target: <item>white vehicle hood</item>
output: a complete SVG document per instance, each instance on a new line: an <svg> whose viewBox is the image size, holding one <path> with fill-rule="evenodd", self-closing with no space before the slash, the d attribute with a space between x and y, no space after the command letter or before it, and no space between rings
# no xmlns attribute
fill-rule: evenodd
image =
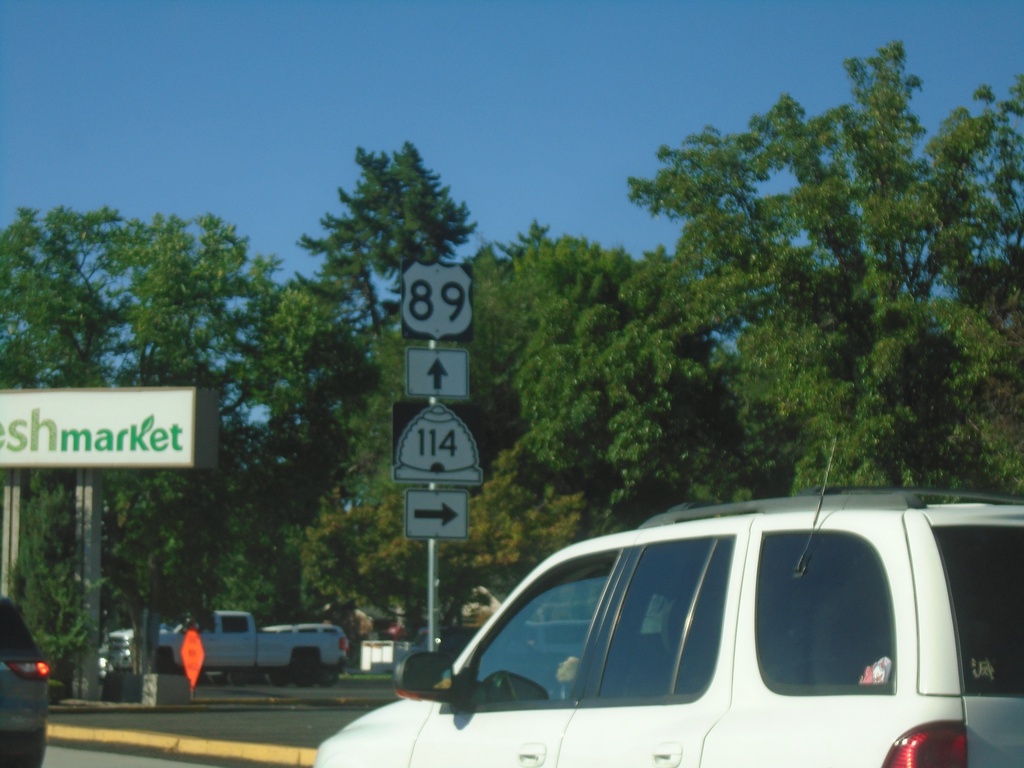
<svg viewBox="0 0 1024 768"><path fill-rule="evenodd" d="M435 705L431 702L415 701L403 699L372 711L353 722L321 744L313 768L403 768L409 764L415 742L427 718Z"/></svg>

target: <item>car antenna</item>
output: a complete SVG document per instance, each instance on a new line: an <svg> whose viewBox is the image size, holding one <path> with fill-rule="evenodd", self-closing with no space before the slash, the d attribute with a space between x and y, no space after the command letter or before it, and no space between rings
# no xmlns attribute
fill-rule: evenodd
<svg viewBox="0 0 1024 768"><path fill-rule="evenodd" d="M826 492L828 479L833 461L838 438L834 437L829 458L827 465L819 499L808 538L803 551L794 570L793 578L802 578L805 574L811 558L810 548L823 504L824 498Z"/></svg>

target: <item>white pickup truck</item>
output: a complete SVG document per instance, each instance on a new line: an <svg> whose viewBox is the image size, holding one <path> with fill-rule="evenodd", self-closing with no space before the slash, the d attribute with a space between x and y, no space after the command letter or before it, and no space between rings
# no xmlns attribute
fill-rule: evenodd
<svg viewBox="0 0 1024 768"><path fill-rule="evenodd" d="M347 662L348 640L342 628L326 624L279 625L257 629L252 613L237 611L213 611L213 627L200 630L204 654L203 671L229 674L238 678L265 672L274 685L294 684L301 686L332 683L344 669ZM182 670L181 648L187 626L181 625L171 631L161 630L156 660L158 673L174 673Z"/></svg>

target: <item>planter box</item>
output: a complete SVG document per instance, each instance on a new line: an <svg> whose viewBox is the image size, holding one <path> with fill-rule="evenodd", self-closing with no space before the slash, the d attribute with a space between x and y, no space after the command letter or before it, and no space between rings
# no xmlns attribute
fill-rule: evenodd
<svg viewBox="0 0 1024 768"><path fill-rule="evenodd" d="M191 703L191 692L188 680L183 675L153 674L146 674L144 678L142 689L142 703L149 706L166 705L182 705Z"/></svg>
<svg viewBox="0 0 1024 768"><path fill-rule="evenodd" d="M134 703L141 703L143 696L143 675L124 672L116 673L108 673L102 682L102 700L109 702Z"/></svg>

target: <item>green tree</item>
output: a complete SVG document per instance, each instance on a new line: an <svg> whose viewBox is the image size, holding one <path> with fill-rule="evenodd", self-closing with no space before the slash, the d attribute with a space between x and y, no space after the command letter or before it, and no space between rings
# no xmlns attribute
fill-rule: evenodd
<svg viewBox="0 0 1024 768"><path fill-rule="evenodd" d="M416 147L407 141L401 150L390 155L357 149L355 160L360 169L360 177L352 194L339 187L338 197L346 212L339 216L327 212L320 221L325 233L322 237L302 236L299 244L313 255L325 257L316 280L317 288L338 306L352 324L368 327L379 336L393 320L398 305L381 292L397 293L403 259L411 259L425 263L449 262L475 228L465 203L457 204L451 199L449 188L441 185L439 175L426 168Z"/></svg>
<svg viewBox="0 0 1024 768"><path fill-rule="evenodd" d="M275 281L276 261L248 255L248 241L214 215L185 220L157 215L152 222L125 221L108 209L85 214L57 208L42 218L27 209L0 236L0 302L5 332L0 338L0 386L11 388L66 386L196 386L220 392L220 456L217 471L107 471L105 479L106 500L104 569L109 609L138 623L144 605L170 616L224 606L252 609L262 618L291 618L303 609L298 544L320 497L338 483L348 447L345 420L373 381L364 346L299 282L282 284ZM40 560L32 566L43 569L51 565Z"/></svg>
<svg viewBox="0 0 1024 768"><path fill-rule="evenodd" d="M358 409L350 409L344 419L347 434L357 438L345 458L337 492L351 505L372 504L388 490L379 483L390 463L391 406L404 392L403 344L397 323L399 281L404 258L427 263L451 263L459 246L465 243L474 229L466 203L456 204L436 173L428 169L415 146L409 143L393 154L368 152L359 147L355 158L361 174L352 193L337 189L344 210L341 215L325 214L320 222L324 232L318 237L303 235L299 244L322 262L314 280L300 280L300 286L321 301L321 312L363 350L364 365L358 372L371 390Z"/></svg>
<svg viewBox="0 0 1024 768"><path fill-rule="evenodd" d="M971 354L971 365L960 371L971 375L963 384L973 392L972 409L967 415L964 428L984 444L985 475L1004 478L1005 488L1018 491L1024 488L1024 460L1019 449L1024 439L1024 342L1021 288L1024 283L1024 136L1020 130L1024 109L1024 75L1018 76L1007 100L998 101L988 86L979 88L974 98L981 109L976 115L964 107L953 111L927 149L937 171L935 198L943 220L953 223L938 232L934 248L941 251L947 267L942 277L955 301L945 302L943 319L959 347Z"/></svg>
<svg viewBox="0 0 1024 768"><path fill-rule="evenodd" d="M652 180L630 179L632 200L683 224L674 259L682 266L682 302L717 334L716 362L731 383L746 435L745 458L754 472L754 491L784 491L820 483L831 438L839 438L834 481L879 484L977 484L1007 487L1008 478L971 424L978 411L978 384L989 379L986 360L1006 358L981 327L964 334L966 320L956 300L966 277L973 284L990 259L1003 264L1014 258L995 220L1010 215L1019 233L1019 187L1020 169L1020 135L1008 122L1021 100L987 109L977 122L958 110L938 140L926 145L922 126L909 104L921 81L906 73L903 46L892 42L871 58L846 62L853 101L810 119L790 96L783 96L767 114L752 118L747 132L723 136L712 128L686 139L678 150L664 147L658 153L665 167Z"/></svg>
<svg viewBox="0 0 1024 768"><path fill-rule="evenodd" d="M81 585L77 581L75 537L75 505L73 495L68 491L66 473L36 473L26 491L21 516L22 534L18 561L13 573L12 586L13 597L32 626L34 637L51 665L51 678L63 684L65 690L71 690L73 672L81 655L88 649L92 629L83 606Z"/></svg>
<svg viewBox="0 0 1024 768"><path fill-rule="evenodd" d="M440 582L439 596L442 624L459 624L461 607L471 603L479 585L502 595L547 555L569 543L577 535L584 504L582 495L537 494L523 485L517 475L517 463L510 452L496 461L494 474L470 500L468 540L439 542ZM395 485L378 504L345 508L336 499L325 502L317 522L308 528L302 554L306 580L326 602L345 603L351 600L394 612L414 628L427 616L427 559L425 542L407 539L404 529L404 499L402 490Z"/></svg>
<svg viewBox="0 0 1024 768"><path fill-rule="evenodd" d="M114 330L118 323L123 286L114 273L110 247L123 222L117 213L107 208L84 214L57 207L40 222L35 211L20 209L15 221L0 233L0 381L5 388L48 388L102 386L112 378L117 354L117 339Z"/></svg>
<svg viewBox="0 0 1024 768"><path fill-rule="evenodd" d="M527 427L522 444L537 466L547 467L552 485L562 493L584 492L589 502L586 529L595 530L604 510L614 509L619 525L635 522L673 503L704 496L732 474L729 452L740 440L725 387L708 365L714 346L707 329L696 322L680 299L678 266L659 252L637 261L621 250L606 250L584 241L564 237L556 241L536 240L517 255L514 264L517 277L530 287L532 330L515 377Z"/></svg>

